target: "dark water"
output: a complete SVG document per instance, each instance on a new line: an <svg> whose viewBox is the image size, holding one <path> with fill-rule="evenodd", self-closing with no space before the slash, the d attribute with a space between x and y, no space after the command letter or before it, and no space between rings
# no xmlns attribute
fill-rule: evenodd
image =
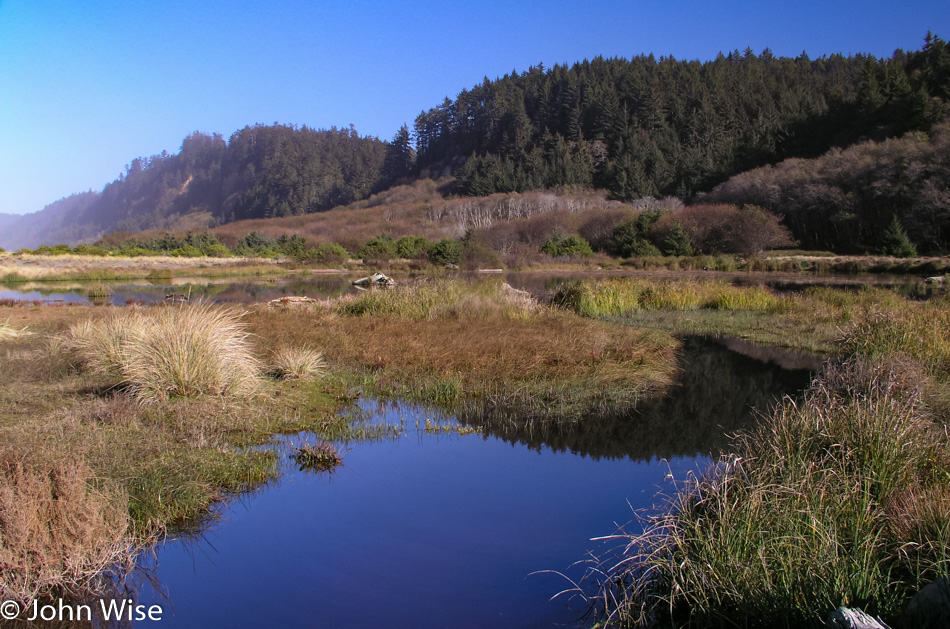
<svg viewBox="0 0 950 629"><path fill-rule="evenodd" d="M764 409L782 394L799 392L807 383L815 359L787 352L756 356L756 345L731 349L717 340L689 339L681 357L682 379L669 395L618 416L584 419L567 426L537 425L520 428L509 419L493 419L482 434L426 434L426 419L453 425L455 421L417 407L365 405L361 411L372 421L401 425L401 436L394 440L348 445L343 466L333 473L301 472L288 460L281 480L254 494L228 502L200 535L165 541L137 578L150 577L155 585L139 585L138 603L163 605L162 627L554 627L574 623L584 611L582 600L550 597L570 584L562 577L541 571L555 570L578 580L585 568L574 564L590 551L609 552L591 538L611 534L634 517L631 509L648 509L657 503L657 492L671 489L671 480L704 468L725 444L724 432L750 426L756 420L753 408ZM300 435L284 439L285 444L307 439Z"/></svg>
<svg viewBox="0 0 950 629"><path fill-rule="evenodd" d="M67 303L91 304L88 293L91 288L105 286L111 294L104 302L120 306L133 303L150 304L163 302L168 294L182 295L222 303L259 303L290 295L324 298L335 296L351 290L351 282L358 275L317 275L307 272L280 277L227 279L209 281L198 278L177 278L173 281L145 280L83 283L69 282L33 282L22 284L0 285L0 299L44 304ZM764 285L782 292L800 291L810 286L823 286L856 290L863 286L871 285L893 288L900 294L910 297L928 297L934 289L924 283L921 277L876 275L844 276L822 276L799 273L725 273L696 271L684 272L655 271L577 272L546 272L508 272L497 274L459 274L463 279L473 280L486 277L497 277L520 289L527 290L538 296L550 295L562 282L585 277L629 277L703 279L716 279L739 285Z"/></svg>

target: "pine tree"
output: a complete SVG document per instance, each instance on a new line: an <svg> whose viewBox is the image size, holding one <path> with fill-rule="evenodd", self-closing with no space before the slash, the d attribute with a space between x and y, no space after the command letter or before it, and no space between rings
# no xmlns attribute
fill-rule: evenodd
<svg viewBox="0 0 950 629"><path fill-rule="evenodd" d="M885 231L882 237L881 254L904 258L917 256L916 248L907 235L895 214L891 223Z"/></svg>

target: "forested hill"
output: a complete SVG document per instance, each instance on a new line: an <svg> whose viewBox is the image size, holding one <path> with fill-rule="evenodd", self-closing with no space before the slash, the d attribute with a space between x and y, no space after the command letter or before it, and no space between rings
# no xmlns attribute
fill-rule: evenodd
<svg viewBox="0 0 950 629"><path fill-rule="evenodd" d="M896 53L890 58L833 55L812 60L804 54L796 58L777 58L766 49L761 54L732 52L705 63L643 56L632 59L601 59L546 69L540 66L462 91L457 98L420 114L415 123L419 170L439 173L453 169L463 193L475 195L569 185L601 187L620 199L667 195L688 199L739 172L790 157L815 157L834 146L847 146L861 139L879 140L911 130L924 129L940 118L950 90L950 50L945 42L929 33L922 51Z"/></svg>
<svg viewBox="0 0 950 629"><path fill-rule="evenodd" d="M111 231L188 230L249 218L277 217L316 212L354 202L406 178L455 175L459 195L474 195L576 186L599 188L618 200L674 195L688 201L741 172L792 157L817 157L833 147L847 147L861 140L883 140L909 131L928 130L945 115L950 97L950 45L929 33L922 49L881 59L865 55L779 58L769 52L735 51L704 63L642 56L631 59L596 59L568 66L534 67L471 88L418 116L412 133L404 125L389 142L359 135L353 128L322 130L285 125L244 127L228 138L196 132L184 139L179 153L134 159L119 178L99 192L74 195L14 221L0 233L0 248L89 241Z"/></svg>
<svg viewBox="0 0 950 629"><path fill-rule="evenodd" d="M200 228L244 218L274 217L320 211L361 199L391 183L385 175L387 143L372 137L362 137L353 129L316 130L283 125L257 126L236 131L227 142L220 134L193 133L183 140L180 152L134 159L114 182L107 184L100 193L73 195L17 220L0 238L0 247L11 248L61 243L74 244L117 230L174 229Z"/></svg>

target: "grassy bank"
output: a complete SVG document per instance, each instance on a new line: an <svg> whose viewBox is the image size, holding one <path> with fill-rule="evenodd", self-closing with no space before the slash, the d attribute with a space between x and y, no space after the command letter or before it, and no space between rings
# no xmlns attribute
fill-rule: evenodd
<svg viewBox="0 0 950 629"><path fill-rule="evenodd" d="M370 291L304 308L277 309L262 306L249 314L250 329L261 336L280 338L292 344L311 343L321 348L331 365L350 374L351 381L373 395L414 400L439 405L450 411L476 406L486 412L515 410L523 416L578 418L579 414L631 403L667 385L673 375L675 340L663 332L623 328L589 320L539 304L527 294L496 281L484 281L472 287L461 282L437 281L385 291Z"/></svg>
<svg viewBox="0 0 950 629"><path fill-rule="evenodd" d="M617 535L623 551L593 566L593 575L604 585L597 602L604 623L622 626L822 627L825 616L839 605L857 606L900 626L903 607L921 587L950 571L950 434L946 386L950 376L950 300L942 296L923 303L903 300L888 291L865 290L854 293L816 288L799 295L779 297L762 290L709 285L656 285L626 281L588 282L565 287L559 294L560 304L591 316L614 317L627 321L664 321L671 328L686 322L707 332L727 331L736 319L766 328L785 322L781 333L795 335L790 344L829 347L845 358L825 368L801 402L785 401L757 430L738 436L729 455L704 477L683 481L663 514L646 522L645 532ZM754 328L748 335L761 338Z"/></svg>
<svg viewBox="0 0 950 629"><path fill-rule="evenodd" d="M256 258L176 258L164 256L118 257L86 256L78 255L58 256L22 254L24 255L0 255L0 284L14 284L26 282L67 281L97 282L134 279L170 279L174 277L207 277L252 276L282 274L287 272L271 260Z"/></svg>
<svg viewBox="0 0 950 629"><path fill-rule="evenodd" d="M919 310L913 303L903 299L891 290L865 286L853 291L820 287L810 287L798 293L780 295L762 286L742 287L712 280L653 280L641 278L618 278L603 280L582 280L564 284L555 292L553 303L583 316L625 324L691 334L723 334L765 343L825 353L838 352L842 329L857 321Z"/></svg>
<svg viewBox="0 0 950 629"><path fill-rule="evenodd" d="M335 415L345 397L339 387L286 377L276 380L262 374L274 364L245 333L238 313L223 309L191 306L130 309L79 307L4 307L4 340L0 340L0 444L0 598L25 601L42 594L80 592L104 585L100 572L170 528L193 525L222 496L259 485L276 475L279 466L274 451L247 448L267 441L276 433L311 430L335 440L350 435L346 422ZM282 366L295 362L284 350ZM308 377L314 373L297 370L293 375Z"/></svg>

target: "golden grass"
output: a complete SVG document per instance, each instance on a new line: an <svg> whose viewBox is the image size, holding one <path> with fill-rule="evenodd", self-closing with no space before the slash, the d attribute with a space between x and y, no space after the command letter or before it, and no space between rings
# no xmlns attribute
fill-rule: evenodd
<svg viewBox="0 0 950 629"><path fill-rule="evenodd" d="M183 275L199 275L278 268L275 261L256 258L193 258L162 256L145 256L137 257L72 255L56 256L25 254L0 256L0 280L37 281L59 279L87 279L93 281L147 277L150 272L167 270Z"/></svg>
<svg viewBox="0 0 950 629"><path fill-rule="evenodd" d="M612 404L627 404L668 384L673 376L676 342L666 333L618 327L587 320L546 307L498 282L484 282L474 286L451 282L362 293L327 302L317 307L290 311L261 307L250 312L249 328L267 344L318 345L332 366L356 372L377 394L409 397L448 405L472 401L492 407L519 407L529 412L578 417L582 409Z"/></svg>
<svg viewBox="0 0 950 629"><path fill-rule="evenodd" d="M321 352L309 347L297 347L281 346L274 351L271 361L271 372L279 379L290 379L307 380L319 378L325 371L326 363Z"/></svg>
<svg viewBox="0 0 950 629"><path fill-rule="evenodd" d="M256 391L262 365L255 356L239 312L206 304L187 305L183 304L144 310L136 309L125 310L99 321L84 321L70 328L67 343L95 374L108 376L127 386L132 395L145 402L166 399L170 396L196 397L203 394L248 397Z"/></svg>

